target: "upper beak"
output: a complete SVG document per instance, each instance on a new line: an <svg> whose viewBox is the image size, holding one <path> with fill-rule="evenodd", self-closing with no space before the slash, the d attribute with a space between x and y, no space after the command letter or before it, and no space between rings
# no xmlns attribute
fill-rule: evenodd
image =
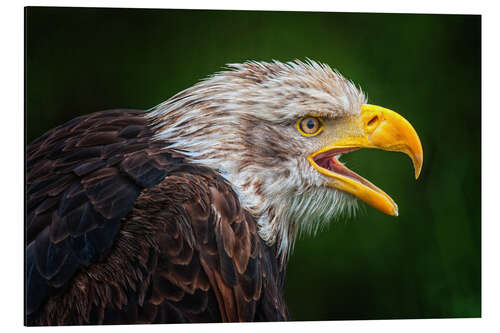
<svg viewBox="0 0 500 333"><path fill-rule="evenodd" d="M365 104L362 108L359 121L352 122L350 126L361 126L351 133L362 133L355 136L348 136L325 146L318 151L308 156L308 160L315 169L330 178L329 186L333 187L351 194L377 209L387 214L397 216L398 208L396 204L387 194L367 180L356 174L339 163L334 155L357 148L375 148L385 150L402 152L408 155L412 160L415 171L415 179L419 176L423 162L423 152L420 140L412 125L404 118L395 112L379 106ZM324 156L328 158L326 162Z"/></svg>

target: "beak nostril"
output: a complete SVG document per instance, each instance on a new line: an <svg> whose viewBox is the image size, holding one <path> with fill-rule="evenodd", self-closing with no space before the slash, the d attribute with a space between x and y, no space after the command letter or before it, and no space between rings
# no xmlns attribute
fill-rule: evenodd
<svg viewBox="0 0 500 333"><path fill-rule="evenodd" d="M368 120L367 126L370 126L374 124L378 121L378 115L373 116L369 121Z"/></svg>

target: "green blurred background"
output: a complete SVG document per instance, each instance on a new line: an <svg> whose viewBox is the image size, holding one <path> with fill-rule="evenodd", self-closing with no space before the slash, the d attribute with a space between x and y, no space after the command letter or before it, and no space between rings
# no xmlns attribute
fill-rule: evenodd
<svg viewBox="0 0 500 333"><path fill-rule="evenodd" d="M332 222L327 230L314 237L303 236L297 243L288 268L286 298L294 320L461 317L477 317L481 315L481 44L481 16L335 13L64 8L31 8L26 9L26 134L28 143L51 128L79 115L110 108L150 108L221 68L226 63L249 60L284 61L309 58L330 64L362 87L371 102L397 111L413 124L420 136L424 149L424 165L420 179L415 182L410 160L402 154L365 150L343 156L349 166L384 189L399 205L400 216L394 219L362 204L357 218Z"/></svg>

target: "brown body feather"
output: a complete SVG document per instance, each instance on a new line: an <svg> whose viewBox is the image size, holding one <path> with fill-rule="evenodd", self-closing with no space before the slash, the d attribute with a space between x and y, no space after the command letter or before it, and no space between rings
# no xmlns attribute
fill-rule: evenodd
<svg viewBox="0 0 500 333"><path fill-rule="evenodd" d="M289 319L283 296L284 266L280 264L275 248L268 247L258 235L256 221L241 205L231 186L216 171L186 162L183 156L163 148L167 144L152 140L151 124L142 110L115 110L77 118L49 132L31 144L27 151L26 296L28 325L118 324L141 323L240 321L271 321Z"/></svg>

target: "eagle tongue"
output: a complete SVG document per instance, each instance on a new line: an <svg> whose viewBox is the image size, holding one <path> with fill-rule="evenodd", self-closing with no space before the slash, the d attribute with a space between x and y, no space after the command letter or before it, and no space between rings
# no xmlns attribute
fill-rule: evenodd
<svg viewBox="0 0 500 333"><path fill-rule="evenodd" d="M373 185L368 181L359 175L349 169L339 162L336 156L332 156L328 161L327 165L327 169L341 175L345 176L354 180L370 188L375 189Z"/></svg>

